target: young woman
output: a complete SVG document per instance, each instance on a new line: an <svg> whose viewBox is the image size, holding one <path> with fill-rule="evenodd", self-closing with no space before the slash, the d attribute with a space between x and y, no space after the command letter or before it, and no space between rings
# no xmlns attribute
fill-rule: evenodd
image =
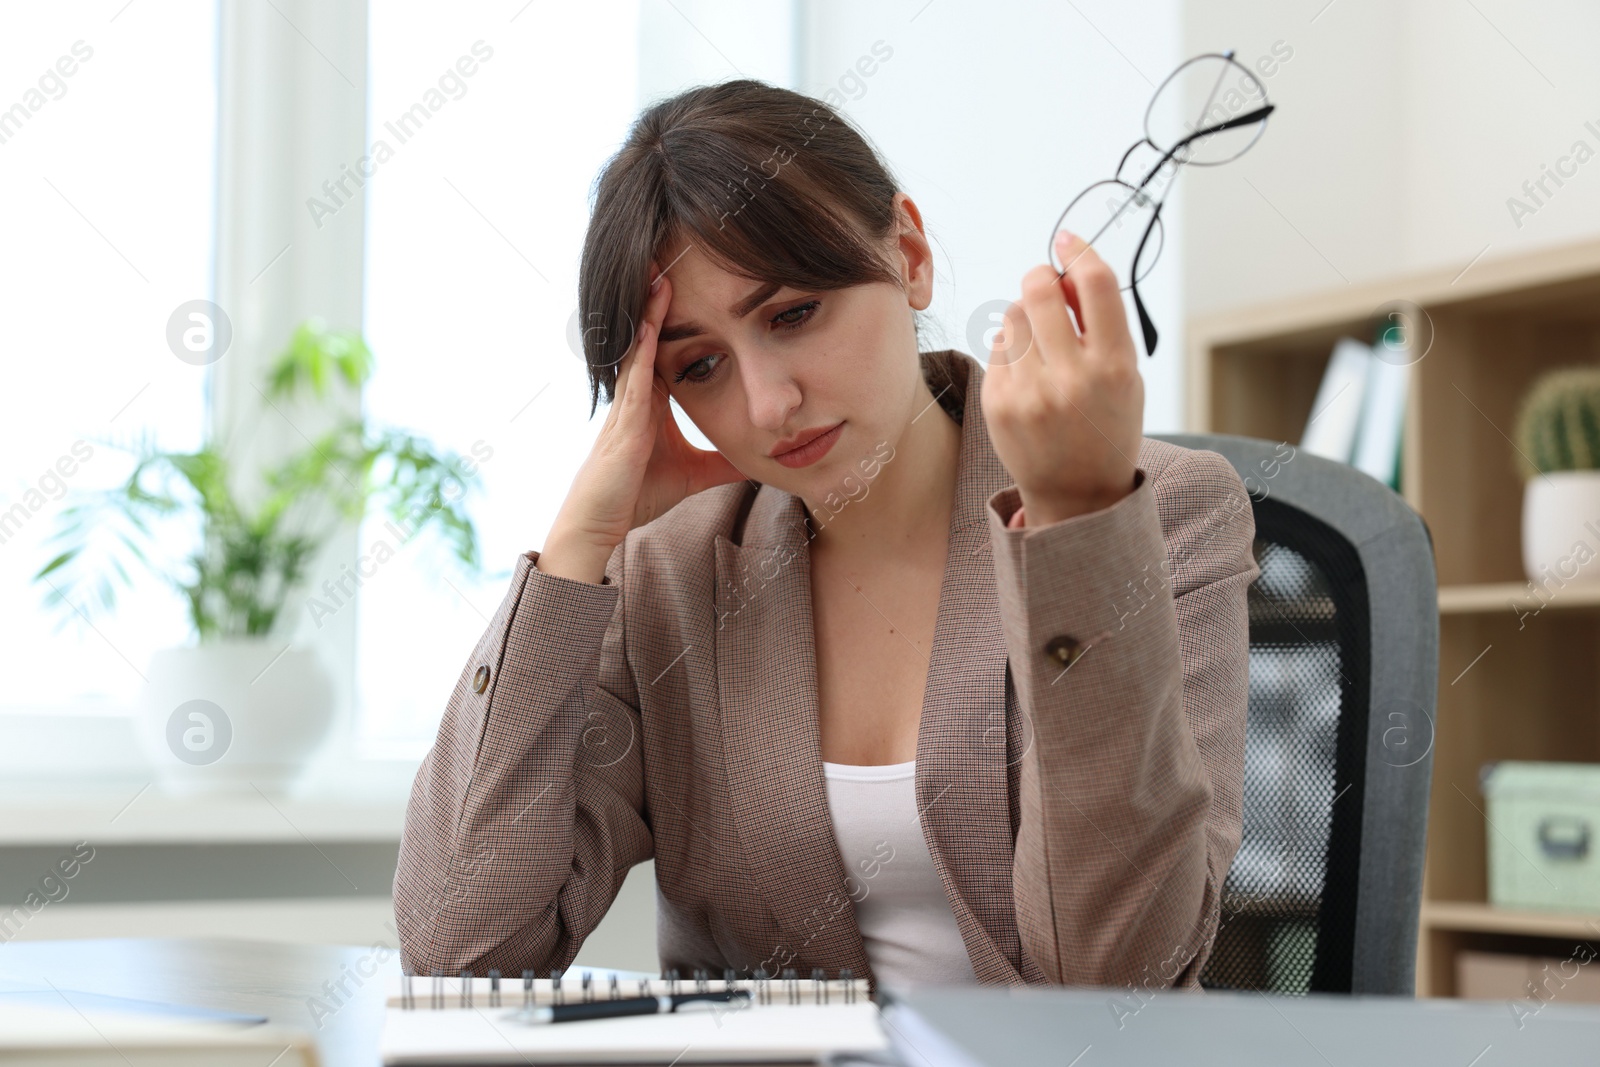
<svg viewBox="0 0 1600 1067"><path fill-rule="evenodd" d="M918 352L916 313L931 303L933 263L920 212L857 131L819 100L743 79L694 89L645 110L600 178L581 267L580 302L594 401L605 391L611 407L541 550L524 553L503 603L463 670L411 797L394 890L404 962L417 973L565 968L607 911L630 866L654 858L662 969L868 976L876 982L957 981L1196 987L1219 922L1220 890L1240 839L1253 519L1241 481L1223 457L1142 437L1143 386L1115 275L1080 239L1060 238L1064 276L1044 263L1027 272L986 365L959 351ZM689 446L673 419L670 395L717 449Z"/></svg>

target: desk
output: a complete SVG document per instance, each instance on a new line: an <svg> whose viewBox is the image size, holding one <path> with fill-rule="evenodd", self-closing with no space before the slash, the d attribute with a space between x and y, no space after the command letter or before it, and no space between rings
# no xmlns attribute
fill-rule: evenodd
<svg viewBox="0 0 1600 1067"><path fill-rule="evenodd" d="M58 987L109 995L174 1002L266 1015L274 1024L314 1034L325 1067L376 1067L383 1008L383 991L388 975L399 973L398 957L394 955L358 988L352 979L345 984L354 994L330 1016L317 1021L308 1005L309 998L326 996L323 985L359 968L370 971L376 962L370 947L303 945L220 939L106 939L102 940L14 941L0 946L0 980L41 983L46 978Z"/></svg>
<svg viewBox="0 0 1600 1067"><path fill-rule="evenodd" d="M1532 1064L1541 1067L1594 1062L1600 1039L1600 1008L1550 1003L1523 1017L1521 1029L1507 1003L1320 996L1300 998L1237 994L1195 995L1164 991L1139 997L1113 990L988 988L913 992L907 1002L979 1050L979 1061L991 1064L1102 1067L1119 1064L1208 1065L1300 1064L1345 1067L1507 1067ZM57 986L111 995L173 1001L266 1015L276 1024L314 1033L325 1067L375 1067L382 1022L382 989L388 975L398 973L398 960L391 957L319 1026L307 1000L325 995L324 983L371 964L371 949L214 939L110 939L100 940L17 942L0 945L0 980L39 982L46 977ZM921 1035L904 1035L920 1048Z"/></svg>

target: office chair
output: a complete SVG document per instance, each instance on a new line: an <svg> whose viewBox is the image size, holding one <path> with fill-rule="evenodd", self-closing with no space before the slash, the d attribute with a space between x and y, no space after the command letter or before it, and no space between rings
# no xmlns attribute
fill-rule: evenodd
<svg viewBox="0 0 1600 1067"><path fill-rule="evenodd" d="M1226 878L1216 945L1201 975L1202 987L1286 993L1330 992L1413 995L1437 688L1439 618L1431 535L1422 519L1392 489L1352 467L1268 440L1221 434L1151 434L1153 438L1226 456L1244 481L1256 523L1254 554L1262 572L1249 589L1249 685L1242 843Z"/></svg>

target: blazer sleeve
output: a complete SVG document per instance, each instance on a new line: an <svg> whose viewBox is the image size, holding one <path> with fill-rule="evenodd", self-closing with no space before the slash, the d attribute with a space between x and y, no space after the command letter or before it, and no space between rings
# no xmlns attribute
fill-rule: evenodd
<svg viewBox="0 0 1600 1067"><path fill-rule="evenodd" d="M1249 498L1233 466L1215 452L1188 450L1153 481L1138 468L1133 492L1109 507L1038 528L1006 528L1021 499L1015 485L993 495L988 507L1000 609L1014 685L1032 735L1020 774L1020 817L1013 866L1014 897L1022 949L1054 983L1077 985L1197 988L1219 924L1221 888L1241 839L1245 723L1248 698L1248 587L1260 572L1252 551L1254 520Z"/></svg>
<svg viewBox="0 0 1600 1067"><path fill-rule="evenodd" d="M538 551L519 555L510 589L466 664L451 695L434 745L418 771L409 800L393 888L402 961L413 973L499 970L509 975L567 967L608 910L630 867L653 856L653 839L645 812L638 699L623 647L623 543L612 553L601 584L544 574L535 567Z"/></svg>

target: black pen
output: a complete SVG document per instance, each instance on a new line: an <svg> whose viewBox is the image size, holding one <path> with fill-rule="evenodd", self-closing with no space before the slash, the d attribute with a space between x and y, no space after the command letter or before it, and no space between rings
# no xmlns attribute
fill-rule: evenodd
<svg viewBox="0 0 1600 1067"><path fill-rule="evenodd" d="M518 1021L536 1025L644 1014L675 1012L680 1005L692 1002L730 1002L736 999L749 1000L749 990L730 990L730 991L622 998L570 1004L534 1006L522 1009L514 1014Z"/></svg>

